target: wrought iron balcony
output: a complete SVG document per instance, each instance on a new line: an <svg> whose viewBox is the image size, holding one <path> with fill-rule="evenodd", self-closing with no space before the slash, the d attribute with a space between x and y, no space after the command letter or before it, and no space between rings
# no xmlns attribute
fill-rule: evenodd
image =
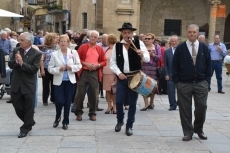
<svg viewBox="0 0 230 153"><path fill-rule="evenodd" d="M28 0L28 5L46 5L48 1L49 0Z"/></svg>

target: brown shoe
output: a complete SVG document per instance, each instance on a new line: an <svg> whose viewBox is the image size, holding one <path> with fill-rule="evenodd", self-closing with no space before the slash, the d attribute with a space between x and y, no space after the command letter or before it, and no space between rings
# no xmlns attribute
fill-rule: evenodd
<svg viewBox="0 0 230 153"><path fill-rule="evenodd" d="M192 140L192 137L190 136L184 136L182 139L182 141L188 141Z"/></svg>
<svg viewBox="0 0 230 153"><path fill-rule="evenodd" d="M76 121L77 120L78 121L82 121L82 115L77 115Z"/></svg>
<svg viewBox="0 0 230 153"><path fill-rule="evenodd" d="M96 115L91 115L90 118L91 121L96 121Z"/></svg>

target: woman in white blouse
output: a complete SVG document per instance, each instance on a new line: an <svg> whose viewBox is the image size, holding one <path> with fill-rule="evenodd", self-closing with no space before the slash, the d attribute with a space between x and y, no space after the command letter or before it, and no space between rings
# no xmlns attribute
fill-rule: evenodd
<svg viewBox="0 0 230 153"><path fill-rule="evenodd" d="M53 74L54 76L53 80L54 88L55 103L56 109L56 117L52 127L56 128L57 127L61 119L61 113L63 106L64 108L64 118L62 122L64 130L68 129L70 107L74 91L76 80L75 73L80 70L82 66L77 52L74 50L69 49L68 47L70 43L69 37L66 35L61 35L59 38L59 43L60 49L55 52L52 53L48 68L49 73Z"/></svg>

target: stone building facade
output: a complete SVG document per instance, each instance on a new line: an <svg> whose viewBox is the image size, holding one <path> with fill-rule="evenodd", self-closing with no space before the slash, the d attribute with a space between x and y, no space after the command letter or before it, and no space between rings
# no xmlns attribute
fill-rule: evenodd
<svg viewBox="0 0 230 153"><path fill-rule="evenodd" d="M201 32L208 37L210 14L210 9L211 5L207 2L210 0L194 0L190 1L180 0L116 0L96 0L96 4L92 4L92 0L71 0L71 5L70 9L71 13L71 19L70 28L76 31L80 31L85 28L91 29L95 29L101 32L108 33L114 33L119 35L117 29L121 26L123 22L127 21L132 23L134 28L135 26L138 30L136 32L137 34L142 33L146 33L151 32L158 36L163 37L167 37L171 34L178 34L176 33L165 34L165 23L167 19L170 26L176 26L173 24L180 24L180 36L182 40L186 38L186 26L192 23L197 24L200 28ZM230 24L226 24L230 22L230 0L221 0L221 4L227 5L226 6L227 13L226 11L227 18L217 18L216 23L216 33L220 34L222 40L230 42L230 29ZM87 13L87 27L84 27L84 20L83 13ZM174 20L178 21L180 23L175 23Z"/></svg>
<svg viewBox="0 0 230 153"><path fill-rule="evenodd" d="M200 31L204 32L208 37L208 32L210 16L210 9L211 5L209 4L207 0L194 0L190 1L178 0L166 0L160 1L154 0L148 1L150 0L141 0L140 31L142 33L152 32L157 35L163 37L165 36L164 31L165 26L164 25L166 19L175 20L181 20L181 36L183 40L186 35L186 26L193 23L197 24L200 28ZM230 15L230 0L221 0L221 4L225 4L227 9L226 13L229 17L225 18L217 18L216 23L216 33L220 34L221 38L223 38L225 33L230 34L228 30L230 27L224 23L228 22ZM230 38L226 37L226 41L230 41Z"/></svg>
<svg viewBox="0 0 230 153"><path fill-rule="evenodd" d="M11 29L11 30L18 31L18 29L22 26L19 18L2 17L0 17L0 29L3 29L7 27ZM20 1L18 0L0 0L1 8L1 9L17 13L18 14L20 14Z"/></svg>
<svg viewBox="0 0 230 153"><path fill-rule="evenodd" d="M77 32L81 32L84 28L91 29L95 29L100 32L109 33L113 33L118 36L120 32L116 30L121 26L123 22L131 22L135 28L137 28L136 34L151 32L160 37L167 37L173 34L178 34L182 40L186 38L186 28L188 24L195 23L200 27L200 31L208 37L209 33L210 11L211 5L208 0L194 0L190 1L184 0L112 0L0 0L1 8L18 13L23 12L26 16L25 20L30 20L30 29L34 29L34 31L40 30L57 32L61 34L70 29ZM221 0L221 4L226 5L226 18L216 18L216 28L215 32L221 36L222 41L230 42L230 0ZM23 22L15 21L10 18L1 18L0 27L1 28L9 27L16 31L22 26L24 31L27 29L23 26ZM34 2L33 6L28 4L29 1ZM23 9L21 4L23 1Z"/></svg>

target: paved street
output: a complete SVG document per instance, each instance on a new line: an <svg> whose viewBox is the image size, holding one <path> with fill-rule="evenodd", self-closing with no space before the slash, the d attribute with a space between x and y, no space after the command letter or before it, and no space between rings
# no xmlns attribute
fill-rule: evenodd
<svg viewBox="0 0 230 153"><path fill-rule="evenodd" d="M110 114L104 114L104 111L97 113L97 122L90 121L87 115L88 109L86 108L87 98L84 103L85 107L83 117L83 121L76 121L73 113L70 114L70 121L69 130L63 131L61 123L58 128L53 128L52 126L55 116L55 109L54 104L49 103L47 107L42 105L41 98L41 78L39 78L39 103L35 115L36 124L26 138L20 139L16 137L19 133L19 127L23 124L16 115L12 105L5 102L10 98L6 94L0 101L0 153L75 153L79 152L86 153L151 153L209 153L230 153L230 79L228 80L228 84L226 86L226 69L224 66L223 71L223 90L227 93L223 95L217 93L217 86L215 77L212 78L212 89L208 97L208 107L206 120L204 128L204 132L208 136L208 140L200 140L195 133L191 142L184 142L181 140L183 135L180 123L179 113L178 109L175 111L168 111L168 99L166 95L156 96L155 101L155 109L144 112L140 112L140 110L144 105L143 98L139 96L136 115L136 121L134 125L134 135L129 137L125 135L125 126L123 126L121 131L117 134L114 130L116 122L116 115ZM107 105L105 99L100 98L100 107L106 109Z"/></svg>

